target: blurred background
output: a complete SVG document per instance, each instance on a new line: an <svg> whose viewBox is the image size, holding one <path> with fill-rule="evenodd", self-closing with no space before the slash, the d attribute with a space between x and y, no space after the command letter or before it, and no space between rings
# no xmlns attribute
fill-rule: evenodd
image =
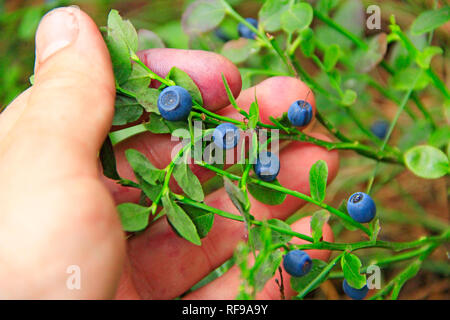
<svg viewBox="0 0 450 320"><path fill-rule="evenodd" d="M265 75L250 72L249 68L269 69L283 75L287 71L278 58L268 51L257 52L250 47L244 52L227 51L224 47L224 41L238 38L236 21L224 19L219 29L199 37L190 37L184 33L181 23L182 12L193 0L92 0L78 1L50 0L44 1L0 0L0 111L20 93L29 86L29 77L33 74L34 56L34 33L43 14L56 7L76 4L93 17L99 26L105 26L108 13L113 8L118 10L124 18L130 19L137 29L151 30L140 44L141 49L160 47L204 49L223 53L240 66L244 88L264 79ZM381 165L376 178L373 193L381 220L380 239L392 241L410 241L425 235L437 234L448 227L449 219L448 199L449 195L448 179L423 180L397 166ZM434 1L420 0L385 0L381 1L337 0L338 5L330 13L334 20L361 37L367 37L382 32L388 33L389 17L394 14L399 25L406 31L420 13L433 7ZM441 246L424 264L417 277L408 282L400 295L400 299L450 299L448 248ZM347 66L341 66L344 85L358 92L358 100L353 109L367 129L376 121L390 121L398 108L392 100L345 71ZM364 188L376 162L351 152L341 152L341 171L327 192L327 202L336 207L353 192ZM409 108L417 120L413 121L411 116L402 115L391 141L403 150L431 139L432 127L411 104ZM341 130L357 140L365 141L366 137L356 129L354 124L343 111L316 93L318 108ZM448 23L435 32L432 44L443 48L444 54L433 59L433 68L448 88L450 27ZM420 101L441 125L449 125L438 93L426 83L420 92ZM369 74L385 86L391 96L401 98L411 79L404 74L394 79L378 67ZM345 52L352 53L352 43L320 22L314 21L313 28L319 44L337 43ZM313 299L344 299L339 280L329 280L307 297ZM228 0L243 17L258 17L258 12L264 0ZM387 60L395 70L401 71L411 64L404 50L394 45L388 47ZM364 23L366 14L365 8L372 3L381 6L382 30L367 30ZM326 87L326 82L314 63L299 53L298 57L304 69ZM337 239L341 241L360 241L360 236L348 231L332 220L332 225ZM365 250L360 254L364 264L381 254L385 256L391 253L381 250ZM290 222L313 213L317 208L307 205L290 218ZM401 263L389 269L383 269L383 282L393 277L402 267ZM426 35L410 38L419 49L426 45ZM209 279L219 275L231 265L232 260L211 275ZM208 184L211 190L218 187L218 183L214 181ZM313 5L318 1L310 0ZM317 131L322 128L317 124Z"/></svg>

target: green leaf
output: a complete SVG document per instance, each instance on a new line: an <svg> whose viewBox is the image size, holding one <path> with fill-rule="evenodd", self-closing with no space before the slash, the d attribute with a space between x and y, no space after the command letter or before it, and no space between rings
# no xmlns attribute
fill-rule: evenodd
<svg viewBox="0 0 450 320"><path fill-rule="evenodd" d="M360 269L362 265L360 260L355 254L347 253L342 256L341 261L341 266L344 273L344 276L350 286L357 289L361 289L366 283L366 276L360 274Z"/></svg>
<svg viewBox="0 0 450 320"><path fill-rule="evenodd" d="M195 225L187 213L171 199L169 195L165 194L162 198L162 203L165 210L168 220L181 237L197 245L201 246L201 241L199 236Z"/></svg>
<svg viewBox="0 0 450 320"><path fill-rule="evenodd" d="M206 32L212 30L219 25L225 16L226 12L225 8L220 0L197 0L188 6L184 12L182 18L182 24L184 31L188 34L196 34Z"/></svg>
<svg viewBox="0 0 450 320"><path fill-rule="evenodd" d="M283 13L281 17L281 25L282 29L288 33L292 33L296 31L299 32L308 27L311 23L313 19L313 10L310 4L305 2L303 2L294 5L288 10Z"/></svg>
<svg viewBox="0 0 450 320"><path fill-rule="evenodd" d="M420 145L422 146L417 146L410 149L404 154L405 163L409 170L413 172L417 176L428 179L434 179L442 177L449 173L449 161L447 156L440 150L434 147L425 145Z"/></svg>
<svg viewBox="0 0 450 320"><path fill-rule="evenodd" d="M124 41L127 46L131 52L136 52L138 49L138 36L136 31L132 23L128 20L123 20L118 11L113 9L110 12L108 16L108 20L107 24L108 28L108 32L114 33L118 36L120 40Z"/></svg>
<svg viewBox="0 0 450 320"><path fill-rule="evenodd" d="M109 50L116 80L119 85L125 82L132 72L132 66L130 56L130 52L134 52L137 51L138 43L136 31L130 21L126 20L127 21L122 20L117 10L111 10L108 16L107 31L106 39L105 40Z"/></svg>
<svg viewBox="0 0 450 320"><path fill-rule="evenodd" d="M156 48L165 48L165 44L164 43L158 35L152 31L144 29L140 29L137 34L138 34L138 51L145 50Z"/></svg>
<svg viewBox="0 0 450 320"><path fill-rule="evenodd" d="M252 103L249 110L249 118L248 127L251 129L255 129L259 120L259 108L255 95L255 101L253 102Z"/></svg>
<svg viewBox="0 0 450 320"><path fill-rule="evenodd" d="M418 35L429 32L439 27L444 24L450 20L450 6L445 6L445 7L435 10L431 10L421 13L412 24L411 29L412 34Z"/></svg>
<svg viewBox="0 0 450 320"><path fill-rule="evenodd" d="M213 225L214 219L214 214L208 211L202 209L187 205L181 205L181 206L189 216L196 227L199 237L202 238L206 237Z"/></svg>
<svg viewBox="0 0 450 320"><path fill-rule="evenodd" d="M371 232L370 241L376 241L379 233L381 229L380 224L379 218L376 218L374 222L371 222Z"/></svg>
<svg viewBox="0 0 450 320"><path fill-rule="evenodd" d="M147 130L153 133L158 134L170 133L170 130L166 123L166 121L159 115L154 113L150 113L150 117L149 121L145 126Z"/></svg>
<svg viewBox="0 0 450 320"><path fill-rule="evenodd" d="M301 277L291 277L290 281L291 287L291 288L297 292L300 292L315 279L316 279L327 265L324 261L316 259L312 259L312 266L310 271L305 275ZM311 289L311 291L317 288L320 284L319 282L316 287ZM325 277L322 282L326 280L326 277Z"/></svg>
<svg viewBox="0 0 450 320"><path fill-rule="evenodd" d="M324 56L324 66L326 71L329 72L334 69L341 55L340 49L338 45L334 44L332 44L326 48Z"/></svg>
<svg viewBox="0 0 450 320"><path fill-rule="evenodd" d="M248 222L249 224L250 217L249 213L245 210L247 206L247 200L245 195L243 191L232 182L231 180L224 176L223 178L224 182L225 189L231 200L235 206L243 216L247 224Z"/></svg>
<svg viewBox="0 0 450 320"><path fill-rule="evenodd" d="M430 80L428 76L418 68L414 67L409 67L409 68L401 70L395 73L391 80L392 86L397 90L405 91L409 91L411 87L411 84L413 84L417 77L420 76L415 85L414 90L421 90L425 88L429 84Z"/></svg>
<svg viewBox="0 0 450 320"><path fill-rule="evenodd" d="M113 121L112 125L118 126L119 125L125 125L137 121L141 117L143 113L143 109L141 105L133 98L128 97L117 94L115 102L115 109Z"/></svg>
<svg viewBox="0 0 450 320"><path fill-rule="evenodd" d="M221 54L236 64L246 61L251 55L256 53L260 50L260 45L254 40L243 38L238 38L240 39L228 41L221 49Z"/></svg>
<svg viewBox="0 0 450 320"><path fill-rule="evenodd" d="M121 178L118 173L117 171L116 160L114 152L113 146L109 137L108 135L102 146L100 151L100 155L99 155L103 170L103 174L107 177L114 180L120 180Z"/></svg>
<svg viewBox="0 0 450 320"><path fill-rule="evenodd" d="M114 74L116 81L119 85L123 83L127 80L130 75L132 71L132 67L129 50L125 42L118 36L116 32L108 31L108 35L106 36L105 41L109 51L113 67Z"/></svg>
<svg viewBox="0 0 450 320"><path fill-rule="evenodd" d="M282 254L280 250L275 250L269 254L266 258L263 263L260 264L256 271L254 271L254 282L255 290L258 291L262 290L266 284L275 274L282 260Z"/></svg>
<svg viewBox="0 0 450 320"><path fill-rule="evenodd" d="M129 232L134 232L144 230L147 226L149 221L150 208L141 206L133 203L124 203L117 206L117 210L118 210L123 230Z"/></svg>
<svg viewBox="0 0 450 320"><path fill-rule="evenodd" d="M430 46L425 48L423 52L419 52L416 56L416 61L419 66L423 69L429 69L430 67L431 61L434 56L442 54L443 52L442 48L434 46Z"/></svg>
<svg viewBox="0 0 450 320"><path fill-rule="evenodd" d="M148 197L151 201L155 201L157 200L158 196L161 192L163 187L162 183L161 183L154 185L148 183L139 175L137 175L138 183L139 181L139 186L146 197Z"/></svg>
<svg viewBox="0 0 450 320"><path fill-rule="evenodd" d="M161 181L164 174L164 170L161 170L154 167L145 155L134 149L127 149L125 153L126 158L133 170L135 174L140 176L143 180L152 185L155 185L160 179Z"/></svg>
<svg viewBox="0 0 450 320"><path fill-rule="evenodd" d="M289 9L289 0L266 0L258 13L259 19L258 19L260 24L265 31L272 32L280 30L281 26L281 17L284 12Z"/></svg>
<svg viewBox="0 0 450 320"><path fill-rule="evenodd" d="M261 250L263 247L263 237L261 233L265 231L266 226L255 226L251 229L251 233L255 246L255 250ZM271 229L271 237L270 241L271 245L285 244L291 240L292 236L283 233L276 230ZM292 231L291 227L285 222L281 220L277 219L271 219L266 221L267 224L272 225L284 230L288 231Z"/></svg>
<svg viewBox="0 0 450 320"><path fill-rule="evenodd" d="M196 201L200 202L204 200L204 195L201 184L197 177L193 174L189 166L185 163L179 163L181 164L176 164L173 171L173 175L175 179L186 195L192 199Z"/></svg>
<svg viewBox="0 0 450 320"><path fill-rule="evenodd" d="M345 106L350 106L354 104L357 98L357 94L354 90L348 89L344 91L344 96L342 99L341 103Z"/></svg>
<svg viewBox="0 0 450 320"><path fill-rule="evenodd" d="M334 9L340 2L340 0L320 0L317 2L316 9L316 10L322 13L327 15L328 14L330 10Z"/></svg>
<svg viewBox="0 0 450 320"><path fill-rule="evenodd" d="M315 50L315 46L316 44L313 30L311 28L307 28L302 31L300 35L301 39L300 46L302 53L307 57L311 57L313 54Z"/></svg>
<svg viewBox="0 0 450 320"><path fill-rule="evenodd" d="M355 54L354 61L354 65L357 72L366 73L374 69L383 59L386 53L387 49L387 38L385 33L381 33L377 35L372 37L369 41L367 50L358 50Z"/></svg>
<svg viewBox="0 0 450 320"><path fill-rule="evenodd" d="M195 83L189 75L184 71L176 67L173 67L167 76L167 78L173 80L177 85L182 87L188 91L193 99L201 105L203 105L203 101L201 93L199 89Z"/></svg>
<svg viewBox="0 0 450 320"><path fill-rule="evenodd" d="M444 126L440 128L433 132L428 141L429 144L434 147L439 148L440 148L450 143L450 126Z"/></svg>
<svg viewBox="0 0 450 320"><path fill-rule="evenodd" d="M188 130L188 125L186 121L167 121L160 116L159 114L151 113L150 114L150 118L149 122L145 124L145 128L149 131L153 133L158 134L170 133L180 128Z"/></svg>
<svg viewBox="0 0 450 320"><path fill-rule="evenodd" d="M310 225L314 242L315 243L319 242L321 240L323 232L323 228L324 224L329 220L330 214L325 210L320 210L316 212L315 212L312 217L310 223Z"/></svg>
<svg viewBox="0 0 450 320"><path fill-rule="evenodd" d="M285 193L273 190L266 187L255 184L250 182L247 186L248 190L253 197L260 202L270 205L278 205L283 203L287 196ZM282 185L276 180L270 183L280 186Z"/></svg>
<svg viewBox="0 0 450 320"><path fill-rule="evenodd" d="M311 168L309 174L310 189L311 197L315 200L321 202L325 199L327 182L328 174L328 170L327 163L323 160L318 160Z"/></svg>
<svg viewBox="0 0 450 320"><path fill-rule="evenodd" d="M151 113L160 114L157 104L158 98L160 93L159 90L152 88L145 88L137 92L136 97L137 95L137 101L143 106L146 111Z"/></svg>
<svg viewBox="0 0 450 320"><path fill-rule="evenodd" d="M22 9L26 9L21 20L20 24L17 29L17 34L18 38L24 40L28 40L32 39L36 31L43 14L43 8L40 6L29 6ZM2 16L5 17L5 15Z"/></svg>
<svg viewBox="0 0 450 320"><path fill-rule="evenodd" d="M126 82L121 85L121 88L126 90L130 92L137 93L140 91L147 89L150 85L151 79L149 74L147 70L140 65L136 63L132 65L132 69L131 73Z"/></svg>

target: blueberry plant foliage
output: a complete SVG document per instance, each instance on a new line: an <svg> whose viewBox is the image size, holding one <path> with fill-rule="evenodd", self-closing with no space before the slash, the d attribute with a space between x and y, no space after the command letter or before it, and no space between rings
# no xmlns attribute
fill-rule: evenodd
<svg viewBox="0 0 450 320"><path fill-rule="evenodd" d="M396 173L408 170L422 179L436 179L449 174L450 132L447 119L450 109L450 92L432 67L432 58L443 53L442 48L431 45L434 30L449 21L449 6L436 7L419 15L407 33L401 29L393 15L390 20L390 33L364 37L362 27L352 27L352 20L358 20L362 6L359 1L320 0L313 3L293 0L265 0L258 13L256 26L243 17L226 0L199 0L191 2L182 16L182 27L190 39L192 47L218 51L238 65L246 62L249 67L240 69L246 88L253 77L279 75L298 77L308 85L317 96L317 119L335 138L334 142L318 139L300 131L291 124L286 114L268 124L260 122L257 98L247 112L237 104L224 77L223 82L231 103L242 116L242 121L222 116L208 110L194 81L181 69L173 67L165 78L151 70L139 59L137 52L144 44L148 47L163 42L151 31L137 32L131 22L122 18L115 9L109 13L107 26L102 29L113 63L117 93L113 125L128 125L127 136L147 131L157 134L175 134L180 127L189 131L188 141L164 169L157 169L142 153L132 149L126 151L126 157L136 177L135 181L124 179L117 172L112 143L122 139L113 133L105 142L100 153L104 174L118 183L142 191L140 204L124 203L119 205L118 210L124 230L132 234L147 229L150 216L165 217L179 236L198 246L210 230L216 216L241 221L247 230L248 241L239 244L231 262L240 268L242 280L238 299L252 299L277 272L287 251L301 250L298 256L309 262L302 249L330 250L336 253L329 262L313 259L305 275L290 278L292 288L299 293L295 298L300 300L329 278L345 278L345 290L365 291L369 262L362 263L356 251L371 248L396 252L371 262L381 267L400 262L406 263L404 269L372 295L370 299L397 298L404 283L416 275L425 259L437 248L449 240L450 228L444 225L440 233L408 242L391 242L377 239L383 220L377 216L367 224L356 222L347 212L345 198L338 209L325 203L328 173L327 163L321 160L310 168L310 194L284 188L278 181L266 182L254 175L251 160L269 147L272 130L279 130L281 140L306 142L331 150L349 150L376 162L364 194L370 194L378 173L388 165L398 169ZM242 130L252 129L252 148L244 153L245 162L225 170L222 165L198 159L193 152L195 145L200 143L203 152L206 147L202 139L213 134L216 127L227 122ZM270 205L282 204L288 194L315 205L319 209L311 217L311 236L296 232L284 221L273 219L261 221L254 218L249 200L249 193L257 200ZM365 87L373 88L397 105L396 113L383 134L374 134L358 116L354 108L358 100L371 104L364 92ZM231 200L241 215L229 213L205 204L203 186L187 164L188 159L220 176ZM192 109L186 120L168 121L161 116L158 107L158 97L164 88L175 85L186 89L192 98ZM431 134L427 144L405 143L401 146L389 143L391 135L404 111L416 123L425 123ZM331 218L349 230L365 236L366 240L352 243L326 242L322 236L322 228ZM442 116L434 115L420 99L420 91L431 86L442 105ZM304 70L298 59L301 54L320 69L320 75L313 77ZM370 73L377 66L391 75L387 86L378 82ZM350 120L355 126L355 137L342 133L338 117ZM258 56L261 52L275 61L273 68L267 68ZM258 143L258 129L268 129L269 135L266 143ZM172 177L176 180L184 194L175 193L168 185ZM385 55L388 46L395 47L395 54L389 61ZM201 134L194 134L193 121L201 121ZM149 113L147 122L136 124L144 113ZM152 79L161 83L157 89L149 87ZM305 240L307 244L291 244L293 238ZM245 38L237 36L238 23L242 34L252 35ZM340 115L325 118L324 113Z"/></svg>

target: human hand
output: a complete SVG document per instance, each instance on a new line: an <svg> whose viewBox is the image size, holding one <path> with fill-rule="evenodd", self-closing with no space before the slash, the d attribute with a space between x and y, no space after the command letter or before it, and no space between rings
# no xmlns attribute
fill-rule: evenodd
<svg viewBox="0 0 450 320"><path fill-rule="evenodd" d="M0 266L1 297L6 298L72 298L169 299L177 297L230 257L236 245L246 235L242 223L216 217L213 229L198 247L176 236L165 219L159 219L145 231L125 241L115 207L116 203L137 201L140 195L136 190L120 186L101 176L98 161L98 152L111 126L114 109L115 86L109 55L100 33L92 20L75 7L54 10L43 19L36 34L35 84L19 96L0 116L0 258L3 262ZM240 73L231 62L213 53L167 49L155 49L140 53L141 60L158 74L165 76L173 65L186 71L200 88L206 107L230 117L240 117L229 104L220 75L224 73L240 106L247 110L254 98L255 87L239 93L241 88ZM281 169L278 179L283 186L305 193L309 192L308 172L312 164L321 158L328 163L330 181L337 174L338 154L310 144L294 142L280 152ZM305 98L309 90L300 80L286 77L274 77L255 86L263 122L269 122L269 115L280 116L296 100ZM156 167L166 167L174 145L169 136L143 133L116 145L118 169L123 178L133 179L133 174L124 157L124 151L133 148L145 154ZM239 285L239 271L233 268L220 278L186 297L193 299L234 299ZM251 199L253 215L258 219L271 218L285 219L304 204L300 199L288 196L282 205L268 206ZM229 212L237 212L222 188L207 196L205 203ZM81 271L81 290L67 289L67 266L78 265ZM258 298L279 298L278 286L270 280ZM310 234L308 217L295 223L292 229L305 234ZM211 173L195 166L194 171L202 182L211 178ZM312 258L328 259L329 251L309 251ZM324 226L324 239L332 242L332 233L329 227ZM314 94L309 94L308 100L315 109ZM286 287L287 296L293 293ZM322 135L309 133L324 139Z"/></svg>

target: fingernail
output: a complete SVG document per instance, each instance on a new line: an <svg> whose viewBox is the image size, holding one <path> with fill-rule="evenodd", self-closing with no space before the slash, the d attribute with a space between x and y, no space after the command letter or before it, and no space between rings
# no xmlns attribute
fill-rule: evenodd
<svg viewBox="0 0 450 320"><path fill-rule="evenodd" d="M55 53L71 45L76 39L78 35L79 26L78 25L78 17L79 9L75 7L61 7L63 8L58 8L51 11L44 16L40 22L36 36L36 55L39 63L42 63Z"/></svg>

